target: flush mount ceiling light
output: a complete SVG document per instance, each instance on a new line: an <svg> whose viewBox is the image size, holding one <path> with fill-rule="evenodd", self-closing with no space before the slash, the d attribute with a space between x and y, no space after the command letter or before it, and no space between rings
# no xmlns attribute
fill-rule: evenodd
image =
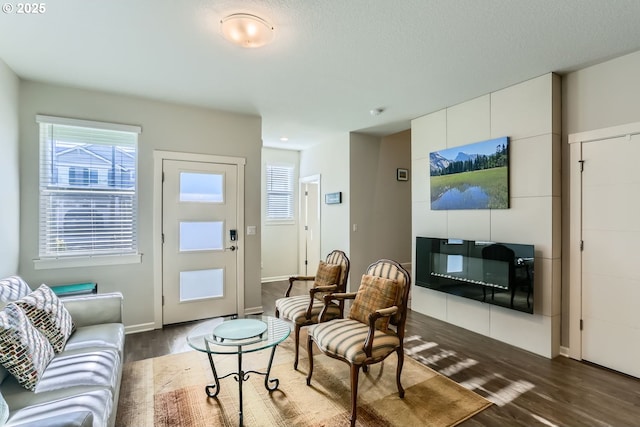
<svg viewBox="0 0 640 427"><path fill-rule="evenodd" d="M239 13L227 16L220 21L221 31L224 37L231 42L240 46L247 48L255 48L260 47L272 41L274 37L274 28L266 21L256 16L248 14Z"/></svg>

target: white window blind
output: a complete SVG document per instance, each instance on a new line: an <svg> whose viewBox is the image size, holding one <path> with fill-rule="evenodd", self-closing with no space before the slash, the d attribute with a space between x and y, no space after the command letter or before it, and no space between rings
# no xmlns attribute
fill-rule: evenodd
<svg viewBox="0 0 640 427"><path fill-rule="evenodd" d="M294 168L289 166L282 166L266 165L266 218L272 220L292 220L294 216Z"/></svg>
<svg viewBox="0 0 640 427"><path fill-rule="evenodd" d="M40 127L40 174L39 255L41 259L75 256L120 255L137 253L137 142L140 127L69 119L38 115L37 120Z"/></svg>

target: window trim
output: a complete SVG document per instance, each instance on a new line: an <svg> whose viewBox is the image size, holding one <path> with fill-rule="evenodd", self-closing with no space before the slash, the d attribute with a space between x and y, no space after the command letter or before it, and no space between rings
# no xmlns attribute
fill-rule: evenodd
<svg viewBox="0 0 640 427"><path fill-rule="evenodd" d="M94 266L102 266L126 264L142 263L142 253L139 252L139 240L136 245L136 251L133 253L117 254L98 254L76 255L43 257L38 254L38 258L33 259L34 266L34 270L64 268L72 268ZM139 135L142 133L142 126L69 118L36 114L36 121L39 125L43 123L54 125L58 125L82 127L104 130L109 130L135 133ZM139 180L139 176L136 177L135 191L136 217L139 215L138 200L139 194L138 188ZM136 154L136 172L138 169L138 157ZM40 227L40 215L37 216L38 227ZM139 224L136 220L136 235L139 228ZM140 147L136 146L136 152L138 153ZM40 243L38 243L38 252L40 249ZM40 202L38 202L38 209L40 209ZM38 150L40 157L40 146ZM40 178L37 183L40 185ZM40 165L38 168L40 174Z"/></svg>

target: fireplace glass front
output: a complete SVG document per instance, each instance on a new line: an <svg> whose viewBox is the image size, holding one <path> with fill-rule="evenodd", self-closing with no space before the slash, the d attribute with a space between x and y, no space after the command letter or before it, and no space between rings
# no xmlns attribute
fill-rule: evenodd
<svg viewBox="0 0 640 427"><path fill-rule="evenodd" d="M534 245L420 237L416 237L416 285L479 301L533 314L534 284Z"/></svg>

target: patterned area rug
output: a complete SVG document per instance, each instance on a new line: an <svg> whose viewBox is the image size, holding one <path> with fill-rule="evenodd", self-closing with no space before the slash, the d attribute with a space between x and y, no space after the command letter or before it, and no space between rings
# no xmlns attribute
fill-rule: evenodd
<svg viewBox="0 0 640 427"><path fill-rule="evenodd" d="M207 398L204 386L214 381L206 354L194 351L125 364L116 424L122 427L167 426L193 427L218 425L225 426L238 426L238 383L231 377L220 380L221 390L217 398ZM292 369L294 342L290 337L277 348L270 378L280 379L279 389L270 393L264 388L264 376L254 374L243 384L244 426L349 426L350 402L349 368L347 364L320 354L314 356L314 371L310 387L305 384L308 365L306 354L302 349L298 371ZM373 365L367 374L360 373L357 426L455 426L491 405L489 401L406 356L401 380L406 391L404 399L399 399L395 382L396 355L392 355L381 364ZM243 369L264 371L269 359L268 350L244 355ZM237 357L216 356L215 361L218 374L223 375L237 370Z"/></svg>

